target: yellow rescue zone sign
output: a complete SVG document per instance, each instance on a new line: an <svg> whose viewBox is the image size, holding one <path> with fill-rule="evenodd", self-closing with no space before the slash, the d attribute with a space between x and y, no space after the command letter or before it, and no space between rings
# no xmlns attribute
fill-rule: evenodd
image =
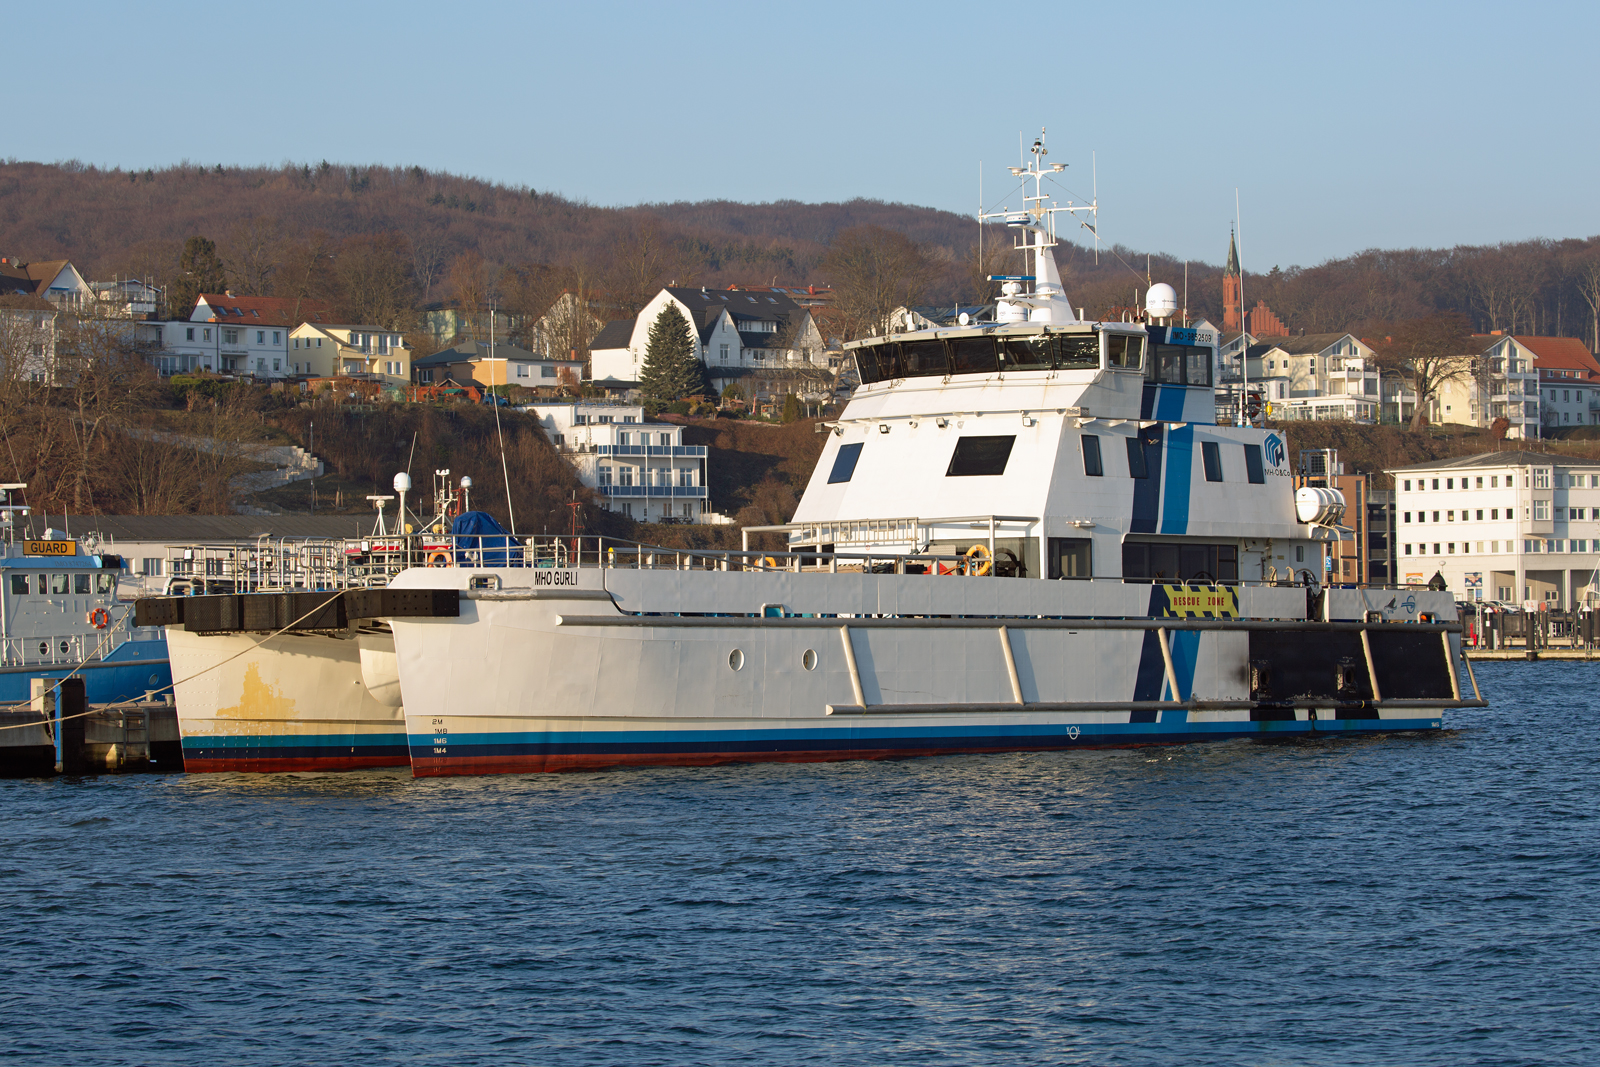
<svg viewBox="0 0 1600 1067"><path fill-rule="evenodd" d="M1180 617L1238 617L1237 591L1227 587L1203 585L1164 585L1168 601L1166 615Z"/></svg>
<svg viewBox="0 0 1600 1067"><path fill-rule="evenodd" d="M24 542L24 556L76 556L76 541L61 540L29 540Z"/></svg>

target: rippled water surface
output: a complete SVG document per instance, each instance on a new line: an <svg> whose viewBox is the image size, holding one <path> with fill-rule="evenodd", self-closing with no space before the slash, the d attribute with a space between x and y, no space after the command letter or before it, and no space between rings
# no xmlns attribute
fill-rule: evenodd
<svg viewBox="0 0 1600 1067"><path fill-rule="evenodd" d="M1493 708L1449 713L1443 735L1269 745L1231 743L1175 749L413 781L406 773L265 776L209 775L0 782L0 1056L48 1064L427 1062L441 1064L1592 1064L1600 1062L1600 741L1600 664L1482 664Z"/></svg>

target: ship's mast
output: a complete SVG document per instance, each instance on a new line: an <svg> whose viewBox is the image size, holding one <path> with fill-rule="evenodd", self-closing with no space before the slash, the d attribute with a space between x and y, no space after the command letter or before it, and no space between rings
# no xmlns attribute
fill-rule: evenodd
<svg viewBox="0 0 1600 1067"><path fill-rule="evenodd" d="M1058 205L1043 191L1042 182L1047 176L1065 171L1067 164L1047 164L1044 128L1031 146L1032 161L1009 169L1013 176L1023 178L1024 208L1018 212L1006 207L994 212L979 211L980 233L983 222L998 219L1019 232L1014 248L1032 255L1032 274L989 276L989 280L1002 282L1002 293L997 302L997 320L1004 322L1034 321L1061 324L1079 321L1067 299L1052 250L1057 244L1056 215L1086 213L1097 222L1097 197L1086 204L1077 204L1070 200ZM1096 225L1084 218L1079 223L1098 238ZM1029 196L1026 187L1029 180L1035 187ZM1031 282L1031 293L1026 287Z"/></svg>

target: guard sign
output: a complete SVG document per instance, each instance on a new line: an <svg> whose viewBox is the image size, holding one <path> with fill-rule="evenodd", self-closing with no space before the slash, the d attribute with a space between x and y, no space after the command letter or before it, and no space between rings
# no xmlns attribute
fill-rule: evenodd
<svg viewBox="0 0 1600 1067"><path fill-rule="evenodd" d="M68 557L76 555L76 542L69 540L26 540L24 544L24 556L39 556Z"/></svg>

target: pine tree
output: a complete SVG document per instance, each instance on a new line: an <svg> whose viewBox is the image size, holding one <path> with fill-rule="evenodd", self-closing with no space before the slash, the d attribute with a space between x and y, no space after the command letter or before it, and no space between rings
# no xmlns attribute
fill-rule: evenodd
<svg viewBox="0 0 1600 1067"><path fill-rule="evenodd" d="M663 307L650 328L641 375L641 392L645 400L665 404L705 390L703 374L690 324L675 304L669 303Z"/></svg>
<svg viewBox="0 0 1600 1067"><path fill-rule="evenodd" d="M181 254L178 275L167 294L168 312L173 319L187 319L193 311L201 294L224 292L227 286L225 266L217 254L215 243L199 235L188 238Z"/></svg>

